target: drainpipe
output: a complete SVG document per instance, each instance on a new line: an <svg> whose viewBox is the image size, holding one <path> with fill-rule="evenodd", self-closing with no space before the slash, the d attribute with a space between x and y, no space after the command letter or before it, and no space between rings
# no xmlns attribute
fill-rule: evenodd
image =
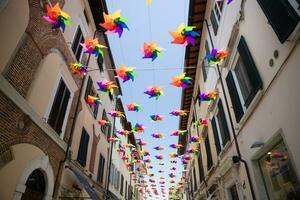
<svg viewBox="0 0 300 200"><path fill-rule="evenodd" d="M79 94L77 99L75 111L72 124L71 127L69 139L67 145L66 153L65 154L64 159L60 161L59 166L58 173L56 174L54 190L53 195L55 198L58 194L58 188L56 189L59 185L58 179L63 170L63 167L68 157L68 155L70 151L70 147L72 143L73 136L75 131L75 127L77 120L77 119L79 112L80 104L80 100L82 95L84 83L87 75L84 75L82 79L79 91ZM89 64L90 59L91 55L89 53L86 66L90 65ZM98 31L97 29L96 29L93 36L93 40L95 38Z"/></svg>
<svg viewBox="0 0 300 200"><path fill-rule="evenodd" d="M245 169L246 171L247 177L249 184L252 197L253 200L256 200L256 198L254 190L253 185L250 174L249 168L247 162L244 160L243 159L241 154L237 137L234 126L233 121L230 110L228 102L228 99L225 90L225 88L221 72L220 67L217 63L216 67L221 85L224 97L226 108L228 112L231 130L234 137L234 142L238 156L239 160L240 161L245 165ZM212 47L213 49L214 47L214 45L211 34L207 19L204 19L205 25L206 25L210 40Z"/></svg>
<svg viewBox="0 0 300 200"><path fill-rule="evenodd" d="M109 161L108 168L108 173L106 181L105 190L106 188L105 199L108 200L109 198L109 194L108 196L109 188L109 182L111 170L112 159L113 147L113 142L111 142L110 145ZM116 116L113 121L113 123L111 135L112 136L115 130ZM115 110L117 109L118 95L117 95L115 99Z"/></svg>

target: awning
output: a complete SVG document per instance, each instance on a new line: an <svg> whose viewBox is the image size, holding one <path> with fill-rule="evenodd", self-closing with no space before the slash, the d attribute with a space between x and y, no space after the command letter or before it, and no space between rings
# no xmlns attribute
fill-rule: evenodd
<svg viewBox="0 0 300 200"><path fill-rule="evenodd" d="M88 193L92 200L100 200L100 199L95 191L92 186L91 187L87 179L79 172L75 169L69 168L73 171L82 187L84 188L87 193Z"/></svg>

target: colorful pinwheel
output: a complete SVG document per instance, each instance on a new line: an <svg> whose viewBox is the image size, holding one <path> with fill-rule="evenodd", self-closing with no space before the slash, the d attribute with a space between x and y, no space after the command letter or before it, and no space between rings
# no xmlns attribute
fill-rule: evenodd
<svg viewBox="0 0 300 200"><path fill-rule="evenodd" d="M153 62L156 58L161 56L161 54L162 48L158 47L157 48L157 44L158 43L154 42L150 44L144 43L144 46L142 50L143 54L144 54L143 59L148 59L148 58L152 59Z"/></svg>
<svg viewBox="0 0 300 200"><path fill-rule="evenodd" d="M120 130L116 131L119 135L129 135L130 131L124 130ZM130 145L132 145L131 143Z"/></svg>
<svg viewBox="0 0 300 200"><path fill-rule="evenodd" d="M101 49L106 48L107 48L106 46L99 44L97 37L96 39L86 39L83 44L82 42L81 44L84 50L84 53L91 54L89 55L94 54L97 58L99 55L100 54L102 58L103 56L103 50Z"/></svg>
<svg viewBox="0 0 300 200"><path fill-rule="evenodd" d="M110 33L118 33L119 38L121 37L124 29L130 30L129 29L127 25L126 26L127 21L125 18L121 17L121 11L119 10L117 11L111 15L107 15L106 13L103 13L104 21L104 23L100 23L99 25L105 29Z"/></svg>
<svg viewBox="0 0 300 200"><path fill-rule="evenodd" d="M153 166L149 165L145 167L148 169L153 169Z"/></svg>
<svg viewBox="0 0 300 200"><path fill-rule="evenodd" d="M213 91L209 91L204 93L199 94L198 99L201 101L213 101L217 99L218 93L219 92Z"/></svg>
<svg viewBox="0 0 300 200"><path fill-rule="evenodd" d="M169 175L170 178L175 178L177 176L175 174L171 173Z"/></svg>
<svg viewBox="0 0 300 200"><path fill-rule="evenodd" d="M208 120L207 119L203 119L199 118L201 119L195 121L194 123L193 121L193 125L198 126L206 126L207 128L208 124Z"/></svg>
<svg viewBox="0 0 300 200"><path fill-rule="evenodd" d="M165 163L159 162L158 161L158 165L163 166L164 164Z"/></svg>
<svg viewBox="0 0 300 200"><path fill-rule="evenodd" d="M161 155L155 155L155 158L159 160L163 160L163 156Z"/></svg>
<svg viewBox="0 0 300 200"><path fill-rule="evenodd" d="M125 147L128 148L134 148L136 147L132 144L125 144Z"/></svg>
<svg viewBox="0 0 300 200"><path fill-rule="evenodd" d="M109 143L110 142L113 142L120 141L120 139L116 137L112 137L108 138Z"/></svg>
<svg viewBox="0 0 300 200"><path fill-rule="evenodd" d="M63 33L65 30L66 25L70 25L70 20L69 22L70 17L68 14L62 11L59 5L59 3L56 3L54 7L50 7L49 5L46 6L47 12L47 16L43 16L44 19L51 25L52 25L52 29L57 29L61 28Z"/></svg>
<svg viewBox="0 0 300 200"><path fill-rule="evenodd" d="M112 117L117 118L121 118L125 117L124 113L119 111L111 111L107 113Z"/></svg>
<svg viewBox="0 0 300 200"><path fill-rule="evenodd" d="M149 158L145 158L142 160L146 163L150 163L151 161L151 159Z"/></svg>
<svg viewBox="0 0 300 200"><path fill-rule="evenodd" d="M183 158L183 160L190 161L188 160L192 160L193 157L189 155L185 155Z"/></svg>
<svg viewBox="0 0 300 200"><path fill-rule="evenodd" d="M173 144L169 145L170 147L175 149L179 149L183 147L183 145L177 144Z"/></svg>
<svg viewBox="0 0 300 200"><path fill-rule="evenodd" d="M140 140L136 143L141 146L146 146L147 144L148 143L141 141L143 140Z"/></svg>
<svg viewBox="0 0 300 200"><path fill-rule="evenodd" d="M143 133L145 130L145 128L143 124L136 123L132 130L134 132L139 133Z"/></svg>
<svg viewBox="0 0 300 200"><path fill-rule="evenodd" d="M175 160L171 160L170 163L172 164L176 164L178 162Z"/></svg>
<svg viewBox="0 0 300 200"><path fill-rule="evenodd" d="M131 103L127 105L128 112L129 111L133 111L137 112L141 111L141 106L137 104L133 103Z"/></svg>
<svg viewBox="0 0 300 200"><path fill-rule="evenodd" d="M155 133L151 134L152 137L158 139L163 139L164 138L163 134L159 133Z"/></svg>
<svg viewBox="0 0 300 200"><path fill-rule="evenodd" d="M149 98L151 98L155 97L156 101L157 100L161 97L160 96L164 94L160 87L158 86L154 86L150 87L147 87L147 91L143 92L148 95L149 95Z"/></svg>
<svg viewBox="0 0 300 200"><path fill-rule="evenodd" d="M104 81L99 81L97 82L99 89L97 89L105 94L109 94L107 93L113 94L115 88L117 88L117 86L111 81L103 80Z"/></svg>
<svg viewBox="0 0 300 200"><path fill-rule="evenodd" d="M192 147L190 149L189 147L186 151L187 153L192 154L197 154L198 152L198 148Z"/></svg>
<svg viewBox="0 0 300 200"><path fill-rule="evenodd" d="M97 122L99 123L98 124L101 126L111 126L111 122L107 120L101 120Z"/></svg>
<svg viewBox="0 0 300 200"><path fill-rule="evenodd" d="M175 183L175 180L172 179L168 182L172 183Z"/></svg>
<svg viewBox="0 0 300 200"><path fill-rule="evenodd" d="M183 73L180 75L172 78L172 82L170 84L176 87L180 87L185 89L188 85L192 83L192 78L186 76L185 77L186 73Z"/></svg>
<svg viewBox="0 0 300 200"><path fill-rule="evenodd" d="M170 32L170 34L173 38L173 41L170 43L176 44L180 44L184 46L184 47L190 44L194 46L195 46L195 38L200 36L200 34L193 30L197 27L193 26L184 26L184 24L180 24L176 32Z"/></svg>
<svg viewBox="0 0 300 200"><path fill-rule="evenodd" d="M164 173L166 171L162 170L159 170L158 173Z"/></svg>
<svg viewBox="0 0 300 200"><path fill-rule="evenodd" d="M93 106L97 106L102 104L102 102L99 97L96 97L88 95L87 100L86 101L88 105Z"/></svg>
<svg viewBox="0 0 300 200"><path fill-rule="evenodd" d="M221 50L213 49L210 54L205 57L208 61L209 66L210 65L214 65L218 64L222 61L228 57L228 52L224 50Z"/></svg>
<svg viewBox="0 0 300 200"><path fill-rule="evenodd" d="M80 63L73 63L70 65L70 69L73 74L78 75L86 75L87 73L87 67L83 65Z"/></svg>
<svg viewBox="0 0 300 200"><path fill-rule="evenodd" d="M187 111L181 110L178 110L170 112L171 115L174 116L187 116Z"/></svg>
<svg viewBox="0 0 300 200"><path fill-rule="evenodd" d="M187 130L176 130L178 131L173 131L171 134L171 136L176 136L183 135L187 133Z"/></svg>
<svg viewBox="0 0 300 200"><path fill-rule="evenodd" d="M164 150L164 147L162 146L158 146L153 148L156 150Z"/></svg>
<svg viewBox="0 0 300 200"><path fill-rule="evenodd" d="M149 151L143 150L141 150L140 153L142 156L150 156L150 155Z"/></svg>
<svg viewBox="0 0 300 200"><path fill-rule="evenodd" d="M157 122L161 122L163 120L163 116L159 115L151 115L150 117L153 121Z"/></svg>
<svg viewBox="0 0 300 200"><path fill-rule="evenodd" d="M115 70L117 75L117 77L118 77L123 80L123 83L129 80L130 80L134 81L134 77L135 79L136 73L134 71L135 68L134 67L130 68L126 68L126 66L125 65L121 65L119 69Z"/></svg>
<svg viewBox="0 0 300 200"><path fill-rule="evenodd" d="M177 168L173 167L169 169L172 171L175 171L176 169Z"/></svg>
<svg viewBox="0 0 300 200"><path fill-rule="evenodd" d="M190 141L192 143L200 143L201 142L201 138L198 136L191 136Z"/></svg>
<svg viewBox="0 0 300 200"><path fill-rule="evenodd" d="M178 157L178 154L176 153L171 153L169 154L170 158L174 158Z"/></svg>

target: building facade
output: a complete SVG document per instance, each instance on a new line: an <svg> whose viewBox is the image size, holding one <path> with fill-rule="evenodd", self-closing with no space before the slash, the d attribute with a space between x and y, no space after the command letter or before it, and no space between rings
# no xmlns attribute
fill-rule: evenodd
<svg viewBox="0 0 300 200"><path fill-rule="evenodd" d="M103 21L102 13L107 11L105 1L99 0L57 1L38 0L28 1L5 0L0 2L0 23L4 28L1 32L1 41L6 48L0 48L0 96L1 100L0 113L0 177L2 181L0 189L0 199L61 199L80 198L103 199L107 196L109 165L110 161L110 144L107 139L113 135L113 126L101 127L97 122L102 119L108 120L114 125L114 120L107 113L117 108L117 98L121 93L119 82L115 77L114 68L114 62L109 48L104 50L104 58L85 55L81 45L86 38L98 38L99 42L109 47L108 39L98 24ZM63 10L71 16L72 25L66 28L64 34L59 30L52 30L42 17L46 15L46 5L54 6L58 2ZM111 95L107 95L97 92L97 81L104 80L113 81L119 88ZM76 76L70 72L69 64L79 62L93 69L85 76ZM87 105L86 100L87 95L99 96L102 101L102 105L95 107ZM128 180L128 171L124 170L124 174Z"/></svg>
<svg viewBox="0 0 300 200"><path fill-rule="evenodd" d="M228 4L224 1L205 1L197 0L191 1L189 24L200 27L201 38L197 46L186 49L186 72L192 75L195 81L189 91L184 91L182 101L182 108L190 111L188 116L180 119L180 128L189 130L189 134L179 138L179 143L186 147L178 152L183 155L186 149L192 146L199 146L199 153L185 166L186 170L187 184L185 188L185 199L276 199L296 199L300 198L299 187L299 177L300 161L298 157L299 150L297 142L299 138L297 131L299 120L297 115L299 108L295 105L300 99L300 94L297 89L299 82L296 75L300 73L298 65L300 52L299 41L299 1L235 0ZM220 65L209 65L205 58L214 48L227 50L230 54ZM214 101L199 101L198 95L210 91L218 92L218 98ZM209 127L195 127L192 122L200 118L209 119ZM189 143L189 138L193 135L198 135L203 139L199 145ZM194 66L196 71L190 71Z"/></svg>

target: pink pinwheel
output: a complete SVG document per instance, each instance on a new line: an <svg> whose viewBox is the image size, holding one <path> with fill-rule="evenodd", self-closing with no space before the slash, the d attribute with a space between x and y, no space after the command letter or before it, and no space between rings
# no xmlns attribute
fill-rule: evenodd
<svg viewBox="0 0 300 200"><path fill-rule="evenodd" d="M173 116L187 116L187 111L181 110L176 110L178 111L173 111L169 113Z"/></svg>
<svg viewBox="0 0 300 200"><path fill-rule="evenodd" d="M122 118L126 116L122 113L123 112L118 111L112 111L108 113L109 115L115 118Z"/></svg>
<svg viewBox="0 0 300 200"><path fill-rule="evenodd" d="M153 98L154 97L157 101L160 97L160 96L164 94L160 87L158 86L154 86L152 87L147 87L147 91L143 92L148 95L149 95L149 98Z"/></svg>
<svg viewBox="0 0 300 200"><path fill-rule="evenodd" d="M163 160L163 156L161 155L155 155L155 158L159 160Z"/></svg>
<svg viewBox="0 0 300 200"><path fill-rule="evenodd" d="M172 164L176 164L178 162L175 160L171 160L170 163Z"/></svg>
<svg viewBox="0 0 300 200"><path fill-rule="evenodd" d="M175 174L171 173L169 175L170 178L175 178L177 176Z"/></svg>
<svg viewBox="0 0 300 200"><path fill-rule="evenodd" d="M171 134L171 136L176 136L183 135L187 133L187 130L176 130L178 131L173 131Z"/></svg>
<svg viewBox="0 0 300 200"><path fill-rule="evenodd" d="M119 69L115 70L117 75L117 77L118 77L123 80L123 83L129 80L130 80L134 81L134 77L135 79L136 73L134 71L135 68L134 67L130 68L126 68L126 66L125 65L121 65Z"/></svg>
<svg viewBox="0 0 300 200"><path fill-rule="evenodd" d="M113 94L115 88L119 88L111 81L104 80L102 81L98 81L97 83L99 87L99 89L97 89L105 94L109 94L107 93Z"/></svg>
<svg viewBox="0 0 300 200"><path fill-rule="evenodd" d="M176 169L177 168L173 167L169 169L172 171L175 171Z"/></svg>
<svg viewBox="0 0 300 200"><path fill-rule="evenodd" d="M152 137L158 139L163 139L164 138L163 134L159 133L155 133L151 134Z"/></svg>
<svg viewBox="0 0 300 200"><path fill-rule="evenodd" d="M104 48L108 48L106 46L99 44L97 37L96 39L87 39L83 42L85 43L80 43L84 50L84 53L86 53L90 55L94 54L97 58L100 54L101 57L103 57L103 53L104 54L102 49Z"/></svg>
<svg viewBox="0 0 300 200"><path fill-rule="evenodd" d="M150 163L151 161L151 159L149 158L145 158L142 160L146 163Z"/></svg>
<svg viewBox="0 0 300 200"><path fill-rule="evenodd" d="M184 155L186 156L183 156L183 160L184 160L188 161L192 159L192 156L188 155Z"/></svg>
<svg viewBox="0 0 300 200"><path fill-rule="evenodd" d="M194 153L192 154L197 154L198 152L198 148L192 147L186 150L187 153L191 154Z"/></svg>
<svg viewBox="0 0 300 200"><path fill-rule="evenodd" d="M108 138L109 143L110 142L113 142L120 141L120 139L116 137L112 137Z"/></svg>
<svg viewBox="0 0 300 200"><path fill-rule="evenodd" d="M158 43L154 42L150 44L144 43L143 49L141 49L143 53L144 56L143 57L144 59L148 59L148 58L152 59L153 62L156 58L161 56L161 52L163 49L159 47L157 47L157 44Z"/></svg>
<svg viewBox="0 0 300 200"><path fill-rule="evenodd" d="M214 91L210 91L203 93L199 94L198 99L201 101L212 101L216 100L218 96L218 92Z"/></svg>
<svg viewBox="0 0 300 200"><path fill-rule="evenodd" d="M42 17L51 25L52 25L52 29L57 29L61 28L63 33L65 30L66 25L70 25L70 20L69 22L70 17L67 13L62 11L59 5L59 3L56 3L55 6L51 7L48 5L46 6L47 12L47 16Z"/></svg>
<svg viewBox="0 0 300 200"><path fill-rule="evenodd" d="M159 150L164 150L164 147L162 146L156 146L158 147L154 147L154 149Z"/></svg>
<svg viewBox="0 0 300 200"><path fill-rule="evenodd" d="M140 140L136 143L141 146L146 146L147 144L147 143Z"/></svg>
<svg viewBox="0 0 300 200"><path fill-rule="evenodd" d="M190 141L192 143L200 143L201 142L201 138L198 136L191 136Z"/></svg>
<svg viewBox="0 0 300 200"><path fill-rule="evenodd" d="M119 10L117 11L111 15L107 15L106 13L103 13L104 23L100 23L99 25L105 29L110 33L117 33L119 37L119 39L122 35L124 29L130 30L126 24L127 22L125 18L121 17L121 11Z"/></svg>
<svg viewBox="0 0 300 200"><path fill-rule="evenodd" d="M124 130L120 130L116 131L119 135L129 135L130 131Z"/></svg>
<svg viewBox="0 0 300 200"><path fill-rule="evenodd" d="M177 144L173 144L169 145L170 147L175 149L179 149L183 147L183 145Z"/></svg>

